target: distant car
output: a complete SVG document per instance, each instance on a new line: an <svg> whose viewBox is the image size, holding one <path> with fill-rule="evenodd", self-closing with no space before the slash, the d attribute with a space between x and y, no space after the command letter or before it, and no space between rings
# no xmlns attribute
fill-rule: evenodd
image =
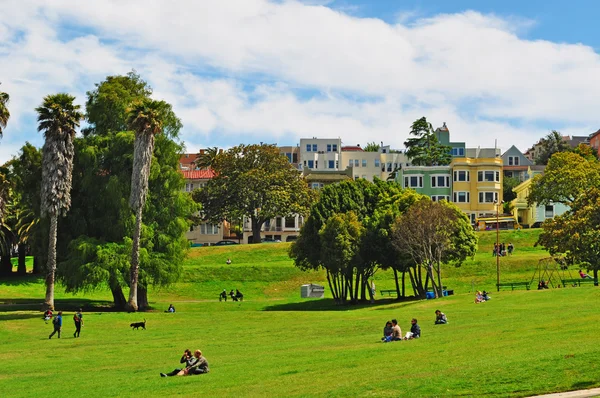
<svg viewBox="0 0 600 398"><path fill-rule="evenodd" d="M215 243L214 246L221 246L232 245L236 245L239 243L234 241L228 240L223 240Z"/></svg>
<svg viewBox="0 0 600 398"><path fill-rule="evenodd" d="M298 239L298 236L292 235L288 236L287 235L286 242L290 242L295 241Z"/></svg>
<svg viewBox="0 0 600 398"><path fill-rule="evenodd" d="M261 243L281 243L281 240L277 239L271 239L263 238L262 240L261 238Z"/></svg>

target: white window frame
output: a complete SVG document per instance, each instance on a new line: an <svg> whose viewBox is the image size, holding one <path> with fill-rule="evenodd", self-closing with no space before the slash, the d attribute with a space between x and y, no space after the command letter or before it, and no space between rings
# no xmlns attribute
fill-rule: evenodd
<svg viewBox="0 0 600 398"><path fill-rule="evenodd" d="M453 173L453 181L456 182L470 182L470 171L466 170L455 170ZM464 173L465 177L465 180L460 180L460 173Z"/></svg>
<svg viewBox="0 0 600 398"><path fill-rule="evenodd" d="M380 161L379 159L375 159L374 162L374 167L380 167Z"/></svg>
<svg viewBox="0 0 600 398"><path fill-rule="evenodd" d="M362 167L367 167L367 159L362 159Z"/></svg>
<svg viewBox="0 0 600 398"><path fill-rule="evenodd" d="M478 173L478 182L500 182L500 175L499 171L493 170L479 170ZM487 180L486 177L486 173L492 173L492 180Z"/></svg>
<svg viewBox="0 0 600 398"><path fill-rule="evenodd" d="M450 197L447 195L431 195L431 200L434 202L438 202L442 200L445 200L449 202Z"/></svg>
<svg viewBox="0 0 600 398"><path fill-rule="evenodd" d="M411 175L413 174L404 176L404 188L423 188L423 175ZM418 185L414 186L410 185L411 179L412 178L417 178Z"/></svg>
<svg viewBox="0 0 600 398"><path fill-rule="evenodd" d="M456 203L470 203L470 192L468 191L456 191L454 192L453 193L453 202ZM460 200L461 197L461 193L462 195L465 200L463 201Z"/></svg>
<svg viewBox="0 0 600 398"><path fill-rule="evenodd" d="M498 192L496 191L479 191L478 194L479 203L484 203L484 204L488 203L493 203L498 201ZM492 194L492 200L490 201L487 200L486 196L489 196L486 194ZM480 199L484 199L483 201Z"/></svg>
<svg viewBox="0 0 600 398"><path fill-rule="evenodd" d="M431 179L430 180L432 189L433 188L449 188L451 187L450 182L450 176L446 174L433 174L435 175L431 175ZM443 181L445 185L440 186L439 184L438 186L439 180L439 178L443 178Z"/></svg>

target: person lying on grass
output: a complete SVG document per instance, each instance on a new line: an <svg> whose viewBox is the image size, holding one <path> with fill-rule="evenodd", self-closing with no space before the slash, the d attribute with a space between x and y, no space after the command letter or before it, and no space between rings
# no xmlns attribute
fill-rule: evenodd
<svg viewBox="0 0 600 398"><path fill-rule="evenodd" d="M186 363L186 368L182 369L176 369L168 374L160 373L161 377L193 375L208 373L209 371L208 362L205 357L203 357L200 350L196 350L192 357L191 352L188 348L184 353L179 363Z"/></svg>
<svg viewBox="0 0 600 398"><path fill-rule="evenodd" d="M404 340L408 340L418 338L421 336L421 330L416 318L411 319L411 329L409 333L408 331L405 337Z"/></svg>

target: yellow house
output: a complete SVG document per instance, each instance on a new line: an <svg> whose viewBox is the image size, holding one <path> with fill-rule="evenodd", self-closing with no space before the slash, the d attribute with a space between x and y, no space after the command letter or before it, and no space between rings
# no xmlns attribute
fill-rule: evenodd
<svg viewBox="0 0 600 398"><path fill-rule="evenodd" d="M502 183L503 175L502 171L503 161L495 149L482 149L474 153L475 157L454 158L451 164L452 170L453 186L452 201L469 216L471 223L475 224L477 218L496 216L496 206L501 203L503 194ZM497 209L502 213L502 208Z"/></svg>

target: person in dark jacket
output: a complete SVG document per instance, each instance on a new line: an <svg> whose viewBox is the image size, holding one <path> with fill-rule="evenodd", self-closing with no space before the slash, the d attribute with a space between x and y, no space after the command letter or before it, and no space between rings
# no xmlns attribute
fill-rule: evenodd
<svg viewBox="0 0 600 398"><path fill-rule="evenodd" d="M183 364L185 363L185 367L184 369L178 368L169 373L160 373L161 377L175 376L182 372L186 369L189 368L194 365L197 361L197 359L192 356L191 350L187 349L186 348L183 355L180 360L180 363Z"/></svg>
<svg viewBox="0 0 600 398"><path fill-rule="evenodd" d="M75 337L80 337L81 328L83 325L83 320L82 309L80 308L78 312L74 315L74 318L73 318L76 329L73 335L75 339Z"/></svg>
<svg viewBox="0 0 600 398"><path fill-rule="evenodd" d="M413 339L418 338L421 336L421 330L416 318L411 319L411 328L410 332L408 332L405 338L405 340Z"/></svg>
<svg viewBox="0 0 600 398"><path fill-rule="evenodd" d="M436 310L435 313L436 315L435 324L447 324L448 321L446 315L439 310Z"/></svg>
<svg viewBox="0 0 600 398"><path fill-rule="evenodd" d="M52 333L48 336L50 340L54 334L58 333L58 338L60 338L60 336L62 325L62 311L59 311L57 316L52 320L54 329Z"/></svg>
<svg viewBox="0 0 600 398"><path fill-rule="evenodd" d="M391 321L387 321L385 326L383 330L383 338L382 336L381 340L387 342L391 341L392 333L393 333L392 326L393 326Z"/></svg>

